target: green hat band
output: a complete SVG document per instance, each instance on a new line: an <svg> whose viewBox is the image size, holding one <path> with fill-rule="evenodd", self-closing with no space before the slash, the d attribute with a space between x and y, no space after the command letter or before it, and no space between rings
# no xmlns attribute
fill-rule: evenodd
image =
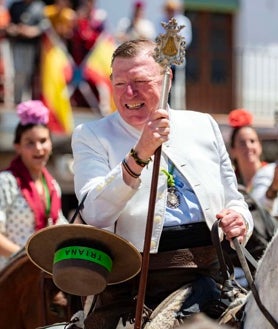
<svg viewBox="0 0 278 329"><path fill-rule="evenodd" d="M107 269L107 271L111 272L112 268L112 260L110 256L102 251L92 248L81 246L70 246L68 247L64 247L60 249L57 250L54 255L54 264L64 260L75 259L83 260L98 264Z"/></svg>

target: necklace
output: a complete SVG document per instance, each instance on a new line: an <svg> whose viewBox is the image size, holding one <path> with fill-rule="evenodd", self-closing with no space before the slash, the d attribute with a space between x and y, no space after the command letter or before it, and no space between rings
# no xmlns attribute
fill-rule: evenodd
<svg viewBox="0 0 278 329"><path fill-rule="evenodd" d="M180 198L179 194L175 185L175 180L173 174L174 169L174 165L172 164L170 171L168 171L164 169L160 170L167 176L167 187L168 185L167 194L167 206L172 209L173 209L177 208L180 204Z"/></svg>
<svg viewBox="0 0 278 329"><path fill-rule="evenodd" d="M45 201L45 214L47 218L48 218L50 214L51 202L49 190L46 182L45 177L42 178L42 183L44 191Z"/></svg>

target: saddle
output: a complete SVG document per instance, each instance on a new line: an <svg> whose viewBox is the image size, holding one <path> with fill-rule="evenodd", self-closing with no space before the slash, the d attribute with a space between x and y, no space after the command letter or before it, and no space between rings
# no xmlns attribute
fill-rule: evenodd
<svg viewBox="0 0 278 329"><path fill-rule="evenodd" d="M244 305L246 301L248 292L236 282L234 275L234 270L233 265L229 257L225 257L223 251L219 237L218 230L219 221L216 221L212 228L211 234L213 245L216 250L220 266L220 270L223 281L216 287L213 282L209 277L198 280L195 283L183 286L168 297L153 311L149 319L143 328L146 329L156 329L161 328L161 324L168 328L174 328L185 321L194 314L203 313L222 324L228 324L239 329L243 320L243 314ZM202 302L202 296L209 286L212 286L211 291ZM198 299L198 305L193 303L196 296ZM216 294L218 290L221 294Z"/></svg>

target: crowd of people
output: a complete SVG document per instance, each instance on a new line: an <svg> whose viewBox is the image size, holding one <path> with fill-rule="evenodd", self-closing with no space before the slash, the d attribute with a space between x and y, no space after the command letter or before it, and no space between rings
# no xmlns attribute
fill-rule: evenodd
<svg viewBox="0 0 278 329"><path fill-rule="evenodd" d="M104 24L105 20L105 13L95 6L95 0L81 1L73 10L73 4L68 0L57 0L53 4L47 5L41 0L22 0L12 2L6 9L8 17L5 27L1 27L1 36L9 41L13 67L4 66L6 71L2 72L7 79L12 77L14 82L13 91L13 100L14 104L18 104L26 98L38 99L41 95L38 87L40 79L40 60L43 34L47 34L53 36L58 44L66 53L73 62L79 65L94 44L99 35L105 28ZM5 58L1 59L5 64Z"/></svg>
<svg viewBox="0 0 278 329"><path fill-rule="evenodd" d="M3 0L0 7L1 18L0 33L0 43L5 44L3 40L8 41L8 47L0 48L0 60L2 64L0 68L0 73L4 78L4 86L13 96L9 97L15 105L26 99L40 99L40 62L42 39L44 34L55 33L55 39L64 50L75 66L79 67L94 45L99 36L104 32L110 34L116 44L135 38L145 38L154 40L161 31L161 24L146 18L146 9L147 3L143 1L134 1L130 7L130 16L122 17L115 28L108 27L108 12L98 7L97 0L82 0L78 1L68 0L56 0L51 4L46 4L41 0L27 0L11 1L8 6ZM91 106L85 96L77 92L72 98L73 106ZM161 9L161 16L166 12L166 8L177 8L178 0L167 0ZM186 30L187 46L191 41L191 28L190 21L186 20ZM184 23L186 17L180 14L175 16L180 20L179 24ZM91 93L95 93L97 98L99 97L97 90L91 85ZM9 62L7 57L11 57L13 61ZM3 92L2 101L5 101ZM10 86L12 80L12 89Z"/></svg>

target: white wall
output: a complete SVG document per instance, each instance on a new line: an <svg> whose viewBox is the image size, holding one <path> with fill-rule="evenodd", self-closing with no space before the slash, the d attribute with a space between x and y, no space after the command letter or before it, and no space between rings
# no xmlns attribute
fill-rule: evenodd
<svg viewBox="0 0 278 329"><path fill-rule="evenodd" d="M239 11L236 17L235 26L235 36L234 43L236 48L241 55L237 64L239 81L237 81L238 93L237 106L247 108L254 113L255 117L265 119L270 122L274 122L274 112L278 110L278 13L278 0L241 0Z"/></svg>
<svg viewBox="0 0 278 329"><path fill-rule="evenodd" d="M236 28L235 35L235 45L240 47L245 46L269 46L272 44L278 44L278 0L240 0L240 5L239 12L237 16L235 27Z"/></svg>

